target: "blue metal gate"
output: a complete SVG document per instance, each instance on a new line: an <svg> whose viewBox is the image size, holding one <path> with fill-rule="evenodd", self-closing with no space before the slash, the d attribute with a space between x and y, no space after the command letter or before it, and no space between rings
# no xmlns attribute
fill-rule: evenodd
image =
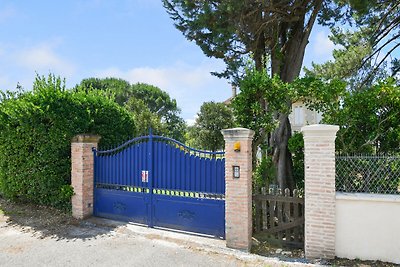
<svg viewBox="0 0 400 267"><path fill-rule="evenodd" d="M224 238L225 232L225 203L224 199L225 187L225 163L224 152L214 152L202 151L190 148L175 140L150 134L150 135L133 139L113 149L101 151L94 150L94 181L95 185L94 194L94 216L130 221L154 227L169 228L206 234Z"/></svg>

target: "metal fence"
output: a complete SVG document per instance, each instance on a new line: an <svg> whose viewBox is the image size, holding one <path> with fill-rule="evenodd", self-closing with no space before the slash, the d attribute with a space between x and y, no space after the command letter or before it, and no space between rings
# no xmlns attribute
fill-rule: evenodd
<svg viewBox="0 0 400 267"><path fill-rule="evenodd" d="M336 191L343 192L354 192L385 194L400 194L400 156L363 156L336 156Z"/></svg>

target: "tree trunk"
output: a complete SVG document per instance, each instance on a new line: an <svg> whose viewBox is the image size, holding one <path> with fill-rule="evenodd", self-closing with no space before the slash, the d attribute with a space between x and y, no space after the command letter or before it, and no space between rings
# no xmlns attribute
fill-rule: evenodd
<svg viewBox="0 0 400 267"><path fill-rule="evenodd" d="M279 126L274 132L271 137L272 137L271 143L273 144L273 161L276 168L277 180L278 185L282 189L288 188L292 190L294 187L293 170L291 154L288 148L288 141L291 136L291 129L289 120L287 114L279 114Z"/></svg>
<svg viewBox="0 0 400 267"><path fill-rule="evenodd" d="M278 117L279 121L279 126L273 133L271 143L273 146L273 161L276 167L277 183L282 190L288 188L292 191L295 186L293 175L293 169L292 156L288 148L288 141L291 136L291 127L288 115L290 114L280 113ZM298 26L293 27L294 33L286 45L287 45L284 58L283 60L278 58L271 57L271 64L274 70L272 74L278 74L283 82L292 82L295 78L299 76L303 60L306 43L304 41L304 34L301 21ZM287 99L287 105L290 111L292 103L291 99ZM279 73L274 73L275 70Z"/></svg>
<svg viewBox="0 0 400 267"><path fill-rule="evenodd" d="M306 15L304 12L297 22L279 23L277 22L272 24L269 29L273 33L269 45L269 50L271 53L271 72L272 76L277 74L282 81L290 83L299 76L304 57L305 50L309 37L310 33L322 4L322 0L314 0L314 8L309 17L307 23L305 23ZM270 143L273 149L273 160L276 170L278 186L282 189L288 188L292 191L295 186L293 175L293 167L292 156L288 148L288 141L291 136L291 127L288 116L290 114L278 113L277 118L279 121L279 127L271 134ZM287 98L286 103L289 111L291 110L292 100ZM260 66L260 59L256 52L257 59L256 62L256 68Z"/></svg>
<svg viewBox="0 0 400 267"><path fill-rule="evenodd" d="M262 71L264 68L263 56L265 55L265 41L263 36L263 32L261 32L256 42L256 44L257 48L253 58L255 63L255 67L258 71ZM257 154L259 146L264 142L267 133L263 129L257 134L259 134L259 138L253 141L252 146L252 161L253 169L255 169L257 165ZM266 110L266 100L260 97L259 101L261 106L263 110Z"/></svg>

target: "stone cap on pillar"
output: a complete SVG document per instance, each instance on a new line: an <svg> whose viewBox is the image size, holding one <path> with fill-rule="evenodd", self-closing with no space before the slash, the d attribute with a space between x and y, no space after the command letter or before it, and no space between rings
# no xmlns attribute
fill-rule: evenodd
<svg viewBox="0 0 400 267"><path fill-rule="evenodd" d="M71 141L73 143L98 143L101 138L102 137L98 135L88 134L78 134L73 137Z"/></svg>
<svg viewBox="0 0 400 267"><path fill-rule="evenodd" d="M304 133L304 136L321 137L325 137L336 136L336 132L339 130L339 126L335 125L317 124L315 124L311 125L303 126L300 131Z"/></svg>
<svg viewBox="0 0 400 267"><path fill-rule="evenodd" d="M252 139L254 135L254 131L249 129L243 128L233 128L229 129L225 129L221 130L222 135L223 135L225 140L233 139L237 140L238 139Z"/></svg>

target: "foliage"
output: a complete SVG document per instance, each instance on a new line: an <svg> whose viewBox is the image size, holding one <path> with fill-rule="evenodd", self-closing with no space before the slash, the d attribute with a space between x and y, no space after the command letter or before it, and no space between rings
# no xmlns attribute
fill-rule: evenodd
<svg viewBox="0 0 400 267"><path fill-rule="evenodd" d="M165 126L161 121L160 117L155 113L151 112L149 108L146 104L142 99L138 99L134 97L132 97L126 102L125 107L133 116L136 125L137 131L137 135L141 136L148 135L150 127L152 129L154 134L158 134L162 135L166 131Z"/></svg>
<svg viewBox="0 0 400 267"><path fill-rule="evenodd" d="M400 70L398 55L400 45L397 41L400 37L400 5L398 1L362 0L352 0L347 3L344 1L336 1L336 9L323 9L321 19L321 23L327 25L331 28L331 34L330 39L336 44L336 48L333 53L334 59L323 64L313 64L312 72L328 79L332 77L346 79L349 83L350 90L359 90L370 86L378 81L391 76L396 77ZM337 22L350 24L351 28L344 27Z"/></svg>
<svg viewBox="0 0 400 267"><path fill-rule="evenodd" d="M336 191L356 193L360 192L365 193L388 194L400 194L400 156L368 156L361 155L357 156L336 156Z"/></svg>
<svg viewBox="0 0 400 267"><path fill-rule="evenodd" d="M369 153L373 152L382 153L392 153L400 151L400 87L397 86L394 79L388 79L362 91L347 92L342 99L341 105L331 109L326 110L324 117L324 122L339 125L340 129L337 135L336 144L337 150L343 153Z"/></svg>
<svg viewBox="0 0 400 267"><path fill-rule="evenodd" d="M342 46L339 47L333 50L333 55L334 61L330 60L322 64L318 64L312 63L312 68L310 69L305 68L307 75L318 75L318 76L328 80L334 78L341 78L347 80L350 89L358 87L362 82L363 77L355 74L359 72L363 60L371 51L371 47L366 44L363 35L352 33L349 31L341 37ZM365 71L370 70L371 66L365 64Z"/></svg>
<svg viewBox="0 0 400 267"><path fill-rule="evenodd" d="M259 189L263 187L268 188L270 184L271 184L275 183L276 171L273 164L272 159L271 157L263 157L260 162L256 167L253 173L253 187L256 192L260 190Z"/></svg>
<svg viewBox="0 0 400 267"><path fill-rule="evenodd" d="M193 126L195 125L190 125L188 126L187 126L185 134L185 144L190 147L201 149L203 149L201 145L198 143L197 136L197 129Z"/></svg>
<svg viewBox="0 0 400 267"><path fill-rule="evenodd" d="M163 0L163 4L170 16L174 20L176 28L181 31L186 38L195 42L207 56L224 59L227 68L224 72L216 75L228 78L237 77L241 69L245 64L244 59L252 55L258 70L266 66L265 58L270 57L272 74L278 74L283 81L290 81L299 74L305 48L313 25L322 5L322 1L280 1L276 2L262 1L241 1L235 0L213 1Z"/></svg>
<svg viewBox="0 0 400 267"><path fill-rule="evenodd" d="M131 96L141 100L148 106L148 109L159 117L164 130L163 132L164 134L177 140L183 141L183 138L186 126L184 120L180 116L180 110L178 107L175 99L171 99L168 94L157 87L150 85L142 83L138 83L131 86Z"/></svg>
<svg viewBox="0 0 400 267"><path fill-rule="evenodd" d="M350 54L336 52L340 58L341 70L335 70L331 73L348 73L357 70L379 58L379 54L386 49L388 53L383 57L384 62L400 44L396 41L399 36L399 1L371 0L352 0L348 1L336 0L325 0L305 1L301 0L285 1L249 1L231 0L221 1L213 0L207 1L163 0L164 6L177 27L188 40L195 42L207 56L223 59L227 69L222 73L217 73L218 76L232 79L234 83L238 83L245 73L245 59L252 58L257 71L268 69L271 78L276 75L285 83L291 83L299 76L303 61L306 45L308 44L311 31L316 21L321 24L329 26L340 34L339 27L345 29L355 25L363 30L360 45L354 46L354 40L343 39L343 43L349 48ZM288 117L292 101L289 90L284 89L278 97L282 101L278 109L274 110L269 105L270 99L259 99L257 95L263 96L268 94L255 92L246 100L248 118L239 119L256 128L258 139L254 144L253 150L268 141L276 168L279 185L283 188L292 186L292 160L288 148L288 141L291 135L291 127ZM391 69L393 73L400 68L399 60L394 59ZM272 117L275 126L264 128L265 125L271 126L268 117ZM372 77L383 73L374 71L367 76ZM377 60L376 68L382 66L382 61ZM340 78L332 75L326 79ZM364 48L364 41L368 45Z"/></svg>
<svg viewBox="0 0 400 267"><path fill-rule="evenodd" d="M287 107L300 100L304 102L309 109L315 109L321 111L329 110L333 109L339 105L339 96L343 94L345 89L345 84L337 80L333 80L329 82L325 82L321 79L314 77L297 78L292 83L283 82L278 76L270 77L266 71L259 71L254 68L247 70L246 74L240 84L241 91L235 98L232 103L235 117L238 124L244 127L249 128L255 131L254 142L257 146L261 144L266 145L268 149L268 154L272 156L272 159L276 167L280 153L275 153L276 145L275 135L269 134L270 139L265 141L264 135L275 130L280 122L280 113L288 114L291 110ZM281 188L291 187L289 185L283 186L279 179L275 182L279 182ZM296 181L288 179L285 182L292 182L294 187ZM288 106L287 102L291 103ZM286 149L289 150L286 144Z"/></svg>
<svg viewBox="0 0 400 267"><path fill-rule="evenodd" d="M277 122L276 117L276 111L288 112L285 102L286 94L293 94L287 91L290 89L276 76L271 79L266 71L258 71L253 68L248 70L246 75L240 83L240 93L236 96L232 102L232 106L236 121L243 127L251 129L255 131L255 135L253 139L253 143L260 144L263 140L264 132L272 132L276 127Z"/></svg>
<svg viewBox="0 0 400 267"><path fill-rule="evenodd" d="M303 134L298 132L296 132L289 140L288 145L289 149L292 154L293 162L293 173L294 179L296 186L296 188L300 189L304 188L304 145Z"/></svg>
<svg viewBox="0 0 400 267"><path fill-rule="evenodd" d="M318 16L321 16L319 22L323 23L328 22L334 16L339 19L344 15L340 13L340 8L351 7L347 1L324 0L306 1L301 0L287 1L241 1L237 0L213 1L163 0L164 6L177 27L187 39L195 42L207 56L223 59L226 64L226 71L215 75L231 79L235 83L239 83L242 78L247 79L246 67L246 59L252 58L256 71L268 71L270 78L276 76L282 81L283 86L276 86L268 87L279 89L279 93L275 95L280 101L277 108L272 104L273 100L266 97L273 94L273 90L261 91L253 90L251 95L246 95L247 99L237 100L247 104L240 109L250 112L235 112L242 115L239 121L246 122L240 126L252 125L257 130L256 134L257 140L253 144L253 152L259 146L268 143L277 172L278 183L281 188L293 188L293 169L291 155L288 149L288 141L291 135L291 126L288 118L291 107L292 98L286 84L295 81L301 70L306 46L309 41L310 34Z"/></svg>
<svg viewBox="0 0 400 267"><path fill-rule="evenodd" d="M99 91L88 91L82 90L68 91L60 78L50 75L47 79L43 77L37 77L31 92L26 92L2 98L0 105L0 191L3 196L13 199L62 208L67 208L73 192L70 183L71 159L70 143L73 136L83 133L102 135L101 145L111 145L126 139L135 134L134 122L130 114Z"/></svg>
<svg viewBox="0 0 400 267"><path fill-rule="evenodd" d="M190 145L203 149L213 151L223 150L224 146L224 140L221 131L222 129L231 128L234 126L234 122L232 110L223 103L205 102L201 107L195 122L194 126L190 128L188 132Z"/></svg>
<svg viewBox="0 0 400 267"><path fill-rule="evenodd" d="M302 78L298 78L291 83L285 83L277 76L270 78L269 74L265 71L259 71L253 68L247 70L246 74L240 83L240 92L232 102L232 106L236 120L241 126L255 130L254 142L259 144L262 140L262 131L270 132L274 130L278 123L277 113L290 113L290 109L286 103L288 100L291 104L300 100L306 104L309 109L322 111L331 110L339 106L339 98L345 91L345 83L334 79L328 82L316 77L308 76Z"/></svg>
<svg viewBox="0 0 400 267"><path fill-rule="evenodd" d="M121 106L125 105L125 104L129 98L129 93L131 85L126 81L122 79L114 78L108 78L101 79L97 78L91 78L83 79L79 85L79 88L88 90L93 89L104 91L109 96L114 97L116 102Z"/></svg>
<svg viewBox="0 0 400 267"><path fill-rule="evenodd" d="M131 84L125 80L114 78L107 78L103 79L95 78L91 78L81 81L79 88L94 89L105 91L109 95L114 97L116 102L121 106L132 112L135 117L136 128L140 130L140 134L147 133L150 126L154 128L156 133L168 136L178 140L183 140L183 136L185 129L185 121L179 116L180 112L175 99L171 99L167 93L155 86L143 83ZM143 114L140 113L143 109Z"/></svg>

